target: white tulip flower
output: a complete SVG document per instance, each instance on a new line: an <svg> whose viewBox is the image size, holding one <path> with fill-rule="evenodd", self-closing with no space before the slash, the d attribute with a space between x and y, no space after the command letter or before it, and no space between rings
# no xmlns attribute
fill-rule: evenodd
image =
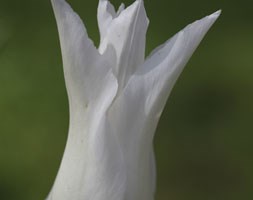
<svg viewBox="0 0 253 200"><path fill-rule="evenodd" d="M70 119L69 134L61 165L53 187L47 200L154 200L156 177L154 155L152 146L155 130L164 107L172 88L185 65L208 30L219 16L219 11L189 25L153 52L145 60L145 43L147 27L149 23L142 0L137 0L127 8L122 4L117 12L108 0L100 0L98 8L98 21L101 39L98 50L89 38L85 28L80 18L64 0L51 0L56 18L60 39L63 60L65 80L69 99Z"/></svg>

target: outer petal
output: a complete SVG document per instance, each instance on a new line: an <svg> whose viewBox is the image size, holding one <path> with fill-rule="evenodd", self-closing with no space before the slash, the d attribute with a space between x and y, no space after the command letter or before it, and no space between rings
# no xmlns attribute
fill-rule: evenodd
<svg viewBox="0 0 253 200"><path fill-rule="evenodd" d="M114 98L117 92L117 81L114 76L111 69L104 58L98 52L88 37L82 22L69 6L64 0L52 0L52 2L58 26L62 51L65 78L68 92L70 108L70 123L68 140L60 168L55 183L47 200L81 200L85 199L102 200L106 199L115 200L123 199L125 184L125 172L123 160L119 144L112 133L110 125L107 121L106 117L106 113Z"/></svg>
<svg viewBox="0 0 253 200"><path fill-rule="evenodd" d="M72 101L72 95L77 100L81 101L83 105L87 106L95 100L105 89L104 87L108 87L114 88L109 84L115 84L115 80L111 72L111 68L104 58L98 52L93 43L88 37L86 30L80 18L79 17L64 0L52 0L52 3L57 22L60 38L61 47L63 59L64 72L67 88L70 98L69 100Z"/></svg>
<svg viewBox="0 0 253 200"><path fill-rule="evenodd" d="M163 45L154 51L147 59L144 64L136 74L133 78L133 82L129 85L140 85L145 86L146 94L147 94L145 104L145 112L148 114L152 114L160 116L170 92L174 85L178 77L182 71L184 67L192 55L207 32L219 16L222 11L217 11L211 15L206 17L191 24L186 27L167 42Z"/></svg>
<svg viewBox="0 0 253 200"><path fill-rule="evenodd" d="M124 87L128 80L131 75L135 72L137 67L144 63L145 50L146 34L148 25L148 21L145 10L142 0L138 0L130 6L124 10L124 6L121 6L118 12L118 16L113 13L108 11L110 6L109 2L105 0L101 0L99 5L98 14L98 18L101 36L101 41L100 45L99 50L101 54L107 53L114 50L114 52L109 54L115 54L115 60L111 61L112 65L114 66L113 71L118 80L120 89Z"/></svg>
<svg viewBox="0 0 253 200"><path fill-rule="evenodd" d="M152 144L154 133L160 116L170 92L178 77L186 63L208 30L220 14L218 12L194 23L188 26L177 34L164 45L155 51L131 78L122 92L118 97L111 108L109 114L110 119L114 124L113 128L119 139L124 156L126 158L128 183L127 199L153 199L154 183L155 182L154 168Z"/></svg>

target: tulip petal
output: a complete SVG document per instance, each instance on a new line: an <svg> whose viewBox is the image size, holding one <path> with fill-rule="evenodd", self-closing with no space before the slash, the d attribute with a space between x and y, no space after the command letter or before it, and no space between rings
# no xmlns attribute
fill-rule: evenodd
<svg viewBox="0 0 253 200"><path fill-rule="evenodd" d="M114 132L118 130L117 134L125 157L128 171L128 189L127 194L130 195L130 199L153 199L153 193L155 185L155 175L151 172L155 169L152 146L152 143L156 127L161 114L171 90L183 68L204 36L211 26L219 16L219 11L198 21L188 26L177 34L164 45L163 45L154 52L130 79L127 85L117 98L113 104L109 111L109 116L114 125Z"/></svg>
<svg viewBox="0 0 253 200"><path fill-rule="evenodd" d="M116 12L114 6L107 0L99 0L99 3L97 12L97 16L99 28L101 40L104 38L108 29L108 27L113 20L116 16Z"/></svg>
<svg viewBox="0 0 253 200"><path fill-rule="evenodd" d="M208 16L191 24L186 27L167 42L156 50L149 56L144 64L136 75L137 80L139 79L145 87L147 91L146 102L145 109L147 114L152 114L156 116L160 116L170 92L183 69L186 64L192 55L207 32L219 16L222 11L218 11ZM139 76L144 74L144 77Z"/></svg>
<svg viewBox="0 0 253 200"><path fill-rule="evenodd" d="M127 82L130 76L136 71L137 67L144 63L145 51L146 33L149 22L145 10L144 5L142 0L138 0L130 6L125 9L123 5L119 8L118 15L111 14L108 10L109 5L110 5L108 1L100 1L100 5L98 11L98 18L101 36L101 41L99 51L102 54L106 53L106 51L112 51L113 48L116 55L113 64L113 71L118 80L119 84L119 90L121 90ZM108 60L112 63L111 56Z"/></svg>
<svg viewBox="0 0 253 200"><path fill-rule="evenodd" d="M120 137L127 137L122 141L127 141L127 138L133 138L128 134L133 134L133 137L139 137L134 133L140 132L147 123L141 122L144 120L149 120L153 122L157 122L160 116L170 92L183 68L201 41L206 33L218 17L221 11L215 13L189 25L156 50L145 62L131 78L124 90L114 103L110 111L111 111L113 120L116 120L115 125L124 126L123 130L126 130L131 133L122 133ZM117 115L117 110L121 111ZM134 115L134 118L130 117Z"/></svg>
<svg viewBox="0 0 253 200"><path fill-rule="evenodd" d="M93 43L89 38L86 31L85 27L79 17L64 0L52 0L52 3L58 27L63 60L65 80L69 96L70 96L70 104L72 100L76 101L79 100L86 107L104 93L105 87L112 88L110 84L115 84L115 80L108 62L99 54Z"/></svg>
<svg viewBox="0 0 253 200"><path fill-rule="evenodd" d="M125 168L119 144L114 136L106 117L106 113L116 96L118 87L117 80L113 74L112 70L104 56L99 54L92 42L88 37L84 25L78 16L64 0L52 0L55 15L58 27L62 52L65 79L68 93L70 108L70 123L68 139L60 168L52 190L47 200L59 199L64 200L74 199L76 200L91 199L98 200L109 199L114 200L123 199L125 185Z"/></svg>

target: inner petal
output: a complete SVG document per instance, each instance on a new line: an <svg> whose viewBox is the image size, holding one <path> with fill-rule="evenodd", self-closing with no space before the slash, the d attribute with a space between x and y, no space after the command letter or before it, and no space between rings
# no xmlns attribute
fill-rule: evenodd
<svg viewBox="0 0 253 200"><path fill-rule="evenodd" d="M146 13L143 2L142 0L136 0L133 4L125 9L122 5L117 15L113 18L112 16L106 19L101 20L101 9L99 9L98 17L101 36L101 40L99 49L99 53L109 55L108 60L113 66L113 71L118 80L120 91L128 81L129 77L136 71L137 67L144 63L145 53L146 34L149 22Z"/></svg>

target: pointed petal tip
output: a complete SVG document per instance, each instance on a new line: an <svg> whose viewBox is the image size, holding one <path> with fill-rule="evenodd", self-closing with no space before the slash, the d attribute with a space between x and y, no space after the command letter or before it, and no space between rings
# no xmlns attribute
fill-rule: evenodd
<svg viewBox="0 0 253 200"><path fill-rule="evenodd" d="M123 3L121 3L118 9L117 14L118 15L122 14L121 13L125 8L125 4Z"/></svg>
<svg viewBox="0 0 253 200"><path fill-rule="evenodd" d="M210 28L212 24L213 26L213 24L218 18L221 14L222 10L221 9L217 11L198 20L197 20L191 24L188 25L187 27L188 27L194 24L203 23L209 24L210 25L209 29Z"/></svg>
<svg viewBox="0 0 253 200"><path fill-rule="evenodd" d="M141 17L138 15L142 15L144 14L147 21L148 21L147 14L146 16L146 11L145 9L143 0L135 0L132 4L124 9L124 12L129 13L127 14L133 17L139 17L137 18ZM122 11L121 13L123 13Z"/></svg>
<svg viewBox="0 0 253 200"><path fill-rule="evenodd" d="M222 10L221 9L208 16L209 18L213 18L217 19L221 14Z"/></svg>
<svg viewBox="0 0 253 200"><path fill-rule="evenodd" d="M144 0L137 0L135 1L134 1L132 5L136 5L134 6L139 7L144 4L143 1Z"/></svg>

